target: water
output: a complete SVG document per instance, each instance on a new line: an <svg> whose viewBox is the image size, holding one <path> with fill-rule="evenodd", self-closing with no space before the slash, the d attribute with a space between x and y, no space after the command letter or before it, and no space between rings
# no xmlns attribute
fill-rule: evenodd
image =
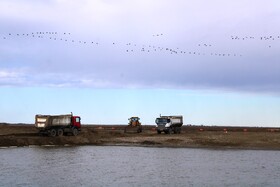
<svg viewBox="0 0 280 187"><path fill-rule="evenodd" d="M0 149L0 186L109 186L216 186L280 186L280 166L279 161L280 155L280 151L246 150L224 150L173 148L154 148L136 147L100 146L83 146L79 147L34 147L12 148Z"/></svg>

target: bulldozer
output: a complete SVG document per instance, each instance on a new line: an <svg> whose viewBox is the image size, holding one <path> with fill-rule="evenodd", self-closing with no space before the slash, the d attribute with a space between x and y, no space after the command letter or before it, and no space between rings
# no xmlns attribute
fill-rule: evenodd
<svg viewBox="0 0 280 187"><path fill-rule="evenodd" d="M133 132L141 133L142 131L142 126L140 122L140 118L138 117L132 117L128 119L129 121L128 125L125 127L124 132L124 133Z"/></svg>

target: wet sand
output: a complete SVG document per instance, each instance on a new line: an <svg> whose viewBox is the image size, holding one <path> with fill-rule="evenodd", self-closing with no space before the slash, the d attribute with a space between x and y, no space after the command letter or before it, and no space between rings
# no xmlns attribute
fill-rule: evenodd
<svg viewBox="0 0 280 187"><path fill-rule="evenodd" d="M77 136L71 136L51 137L39 135L37 129L31 124L0 124L0 147L19 146L31 146L36 145L40 146L49 145L63 146L68 145L72 146L79 145L97 145L101 146L112 145L116 146L120 145L125 146L167 147L182 148L196 148L247 149L255 149L280 150L280 132L278 128L266 128L244 127L222 127L190 126L183 126L181 134L157 134L153 126L143 126L143 133L137 133L132 131L124 134L125 125L83 125L81 133Z"/></svg>

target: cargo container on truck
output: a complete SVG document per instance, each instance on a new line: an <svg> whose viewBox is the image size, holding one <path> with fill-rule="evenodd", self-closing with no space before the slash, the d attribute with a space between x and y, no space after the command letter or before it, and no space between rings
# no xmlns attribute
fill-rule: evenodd
<svg viewBox="0 0 280 187"><path fill-rule="evenodd" d="M39 131L40 134L46 134L49 136L61 136L69 133L75 136L81 131L81 118L78 116L73 116L72 114L60 115L41 115L39 114L35 116L35 127L40 130Z"/></svg>

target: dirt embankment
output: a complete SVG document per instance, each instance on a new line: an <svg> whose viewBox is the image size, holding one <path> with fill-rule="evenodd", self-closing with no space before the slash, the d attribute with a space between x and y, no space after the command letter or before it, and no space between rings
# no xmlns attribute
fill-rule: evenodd
<svg viewBox="0 0 280 187"><path fill-rule="evenodd" d="M101 126L91 125L83 126L81 133L77 136L68 136L56 137L40 136L37 129L31 125L22 124L18 125L4 124L0 124L0 147L13 146L47 145L116 145L139 146L168 147L194 147L217 148L227 148L250 149L265 149L280 150L280 133L278 128L268 128L222 127L213 127L187 126L183 127L181 134L172 134L168 135L164 134L159 134L154 130L153 126L144 126L142 133L124 133L124 126L109 126L105 125Z"/></svg>

